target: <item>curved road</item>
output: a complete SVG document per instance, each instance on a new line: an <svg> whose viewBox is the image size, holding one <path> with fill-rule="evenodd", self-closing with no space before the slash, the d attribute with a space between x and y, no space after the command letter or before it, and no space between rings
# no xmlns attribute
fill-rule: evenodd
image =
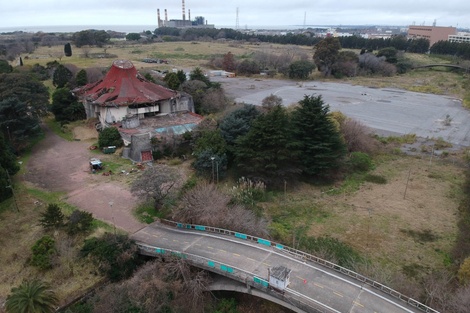
<svg viewBox="0 0 470 313"><path fill-rule="evenodd" d="M213 233L166 227L157 222L134 233L132 237L136 242L159 248L171 250L198 256L224 264L234 269L234 275L238 270L249 272L263 279L268 280L268 268L275 266L283 265L292 270L290 278L289 294L294 295L300 301L308 304L312 307L318 307L318 303L322 303L326 312L368 312L373 313L422 312L402 301L398 300L347 276L316 264L299 260L284 252L273 247L265 246L237 238Z"/></svg>

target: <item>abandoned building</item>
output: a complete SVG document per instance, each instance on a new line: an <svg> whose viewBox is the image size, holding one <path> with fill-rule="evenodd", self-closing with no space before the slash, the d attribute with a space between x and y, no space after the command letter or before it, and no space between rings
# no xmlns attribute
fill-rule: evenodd
<svg viewBox="0 0 470 313"><path fill-rule="evenodd" d="M194 104L190 95L172 90L146 80L136 69L129 60L115 60L104 78L97 82L77 88L73 91L85 108L87 118L97 118L99 122L96 128L116 127L120 132L125 144L123 155L137 162L151 161L151 141L153 137L165 135L172 136L179 135L185 131L189 131L202 120L201 116L194 114Z"/></svg>

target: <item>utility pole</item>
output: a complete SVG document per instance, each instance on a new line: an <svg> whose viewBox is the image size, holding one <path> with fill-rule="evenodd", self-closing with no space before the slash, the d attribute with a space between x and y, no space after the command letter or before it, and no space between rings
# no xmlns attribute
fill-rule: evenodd
<svg viewBox="0 0 470 313"><path fill-rule="evenodd" d="M20 212L19 209L16 199L16 197L12 183L12 181L11 180L7 169L5 169L6 175L7 173L7 177L9 184L10 185L5 187L5 188L9 188L11 189L14 201L16 210L18 211L16 212Z"/></svg>
<svg viewBox="0 0 470 313"><path fill-rule="evenodd" d="M214 163L215 157L213 156L209 159L211 159L212 167L212 183L216 182L215 181L215 176Z"/></svg>

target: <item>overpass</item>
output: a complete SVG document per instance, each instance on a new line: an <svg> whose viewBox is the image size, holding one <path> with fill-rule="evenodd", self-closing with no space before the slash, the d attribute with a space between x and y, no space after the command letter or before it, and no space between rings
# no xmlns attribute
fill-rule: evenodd
<svg viewBox="0 0 470 313"><path fill-rule="evenodd" d="M464 67L459 65L451 64L430 64L426 65L414 66L413 69L425 68L440 67L447 67L452 68L459 69L463 70L468 73L470 69L469 67Z"/></svg>
<svg viewBox="0 0 470 313"><path fill-rule="evenodd" d="M210 271L241 283L238 287L228 286L218 289L227 290L235 290L259 296L259 292L278 299L280 303L298 312L326 312L331 313L351 312L390 313L403 312L410 313L427 312L438 313L437 311L392 289L359 274L335 264L303 252L265 239L223 229L205 226L179 223L165 220L161 220L138 231L130 237L136 241L141 255L157 256L173 255L185 259L194 266ZM291 269L290 283L283 293L272 289L268 280L268 269L279 264Z"/></svg>

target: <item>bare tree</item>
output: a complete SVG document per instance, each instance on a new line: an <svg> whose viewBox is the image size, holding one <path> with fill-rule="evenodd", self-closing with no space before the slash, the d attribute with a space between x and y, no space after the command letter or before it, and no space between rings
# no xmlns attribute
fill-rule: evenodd
<svg viewBox="0 0 470 313"><path fill-rule="evenodd" d="M452 297L451 304L451 310L449 311L456 313L467 313L470 307L470 285L469 285L458 288Z"/></svg>
<svg viewBox="0 0 470 313"><path fill-rule="evenodd" d="M175 191L181 184L181 178L178 172L174 169L165 165L156 165L156 166L148 168L143 172L139 178L135 180L131 188L131 192L135 195L146 200L153 200L156 211L161 208L165 199L173 194Z"/></svg>
<svg viewBox="0 0 470 313"><path fill-rule="evenodd" d="M444 271L434 272L429 274L424 280L424 285L426 296L426 304L432 307L435 307L445 312L447 312L451 303L452 291L452 281L454 277L450 272L443 270Z"/></svg>
<svg viewBox="0 0 470 313"><path fill-rule="evenodd" d="M362 152L370 154L378 150L378 144L377 140L372 137L369 129L363 124L356 120L350 118L346 118L345 120L340 123L340 130L346 143L349 152Z"/></svg>
<svg viewBox="0 0 470 313"><path fill-rule="evenodd" d="M276 106L281 105L282 105L282 98L273 94L272 94L269 96L265 97L262 101L262 107L268 109L270 109Z"/></svg>
<svg viewBox="0 0 470 313"><path fill-rule="evenodd" d="M231 204L231 196L223 193L213 185L206 184L202 184L184 193L182 201L182 207L174 211L173 218L176 220L188 223L199 224L229 229L254 235L263 236L267 236L267 223L263 218L258 218L252 211L245 208L241 205L237 205Z"/></svg>

